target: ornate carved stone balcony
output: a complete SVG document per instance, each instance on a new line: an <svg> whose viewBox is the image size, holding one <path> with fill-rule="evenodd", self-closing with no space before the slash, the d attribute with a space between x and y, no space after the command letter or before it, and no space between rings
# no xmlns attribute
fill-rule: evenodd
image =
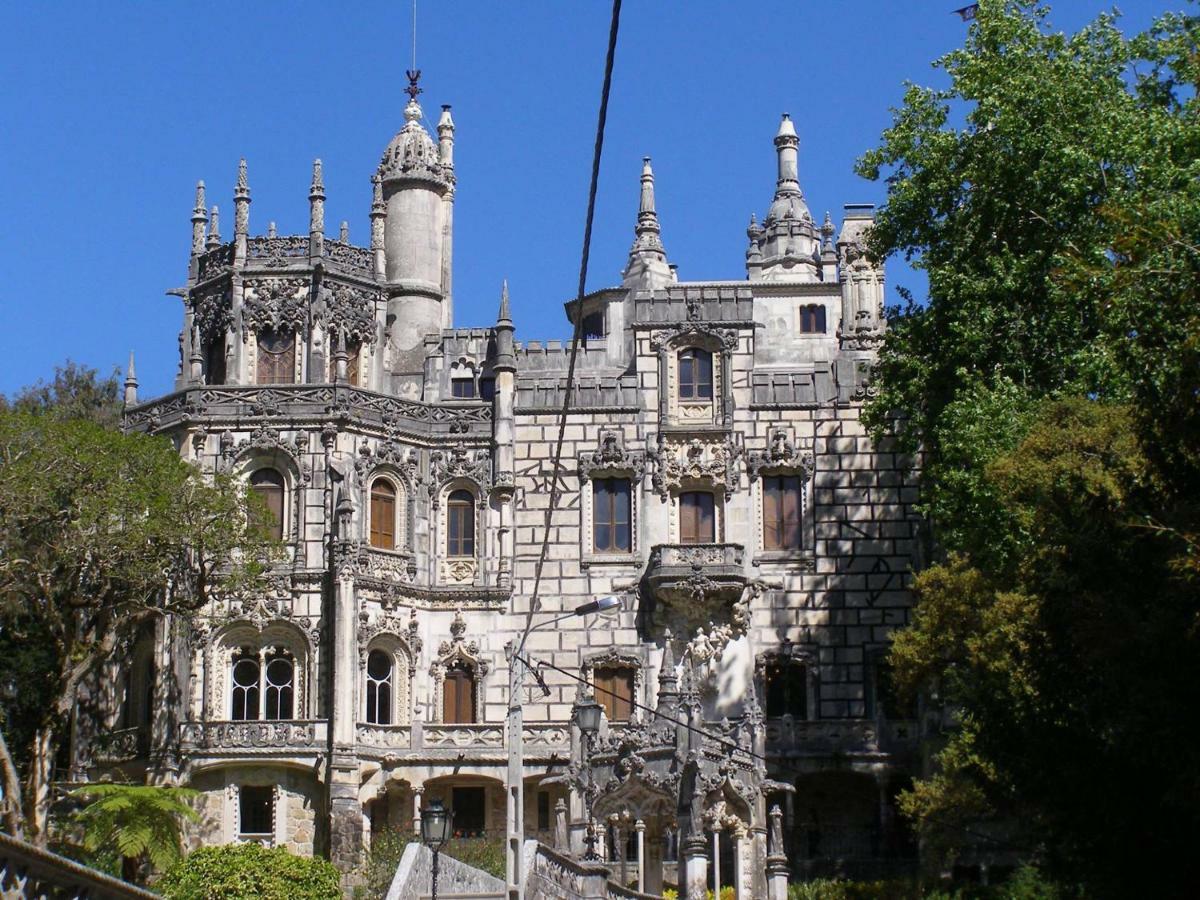
<svg viewBox="0 0 1200 900"><path fill-rule="evenodd" d="M96 762L104 764L117 764L146 758L148 754L150 733L147 725L130 728L120 729L98 736L95 742L93 755Z"/></svg>
<svg viewBox="0 0 1200 900"><path fill-rule="evenodd" d="M695 544L659 544L652 547L647 574L652 588L657 592L674 592L686 595L709 594L716 592L731 593L736 598L746 583L743 545L734 543L699 543Z"/></svg>
<svg viewBox="0 0 1200 900"><path fill-rule="evenodd" d="M280 720L276 721L227 721L185 722L180 725L180 744L184 751L203 752L263 754L268 752L285 753L313 753L321 751L327 741L327 722L323 720Z"/></svg>
<svg viewBox="0 0 1200 900"><path fill-rule="evenodd" d="M363 723L357 723L356 728L356 741L360 746L374 750L390 751L411 749L413 740L413 728L409 725L379 725Z"/></svg>
<svg viewBox="0 0 1200 900"><path fill-rule="evenodd" d="M798 720L785 716L766 720L766 748L769 755L790 756L869 753L908 752L917 746L917 723L910 721L878 721L871 719L825 720L821 721Z"/></svg>

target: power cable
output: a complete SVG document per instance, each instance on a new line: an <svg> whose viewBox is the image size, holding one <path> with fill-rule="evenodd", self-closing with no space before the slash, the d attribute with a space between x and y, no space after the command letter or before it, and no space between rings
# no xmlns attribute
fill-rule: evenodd
<svg viewBox="0 0 1200 900"><path fill-rule="evenodd" d="M553 514L561 494L560 477L562 451L574 384L578 353L583 333L582 309L585 292L596 199L620 16L621 0L613 0L609 37L595 140L576 301L574 327L562 407L559 414L558 433L552 462L550 494L545 516L543 537L536 566L526 624L516 652L521 652L533 624L533 617L539 606L539 595L544 567L548 553Z"/></svg>

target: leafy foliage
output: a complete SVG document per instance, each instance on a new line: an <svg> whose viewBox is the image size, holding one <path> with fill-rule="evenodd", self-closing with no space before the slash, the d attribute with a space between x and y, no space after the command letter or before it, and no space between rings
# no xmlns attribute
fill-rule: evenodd
<svg viewBox="0 0 1200 900"><path fill-rule="evenodd" d="M878 435L896 429L903 445L924 451L923 502L942 560L916 577L913 627L896 637L890 660L900 685L931 692L953 716L934 773L905 796L903 808L920 823L927 855L953 855L983 818L1004 824L1014 845L1042 858L1052 876L1101 896L1136 896L1144 870L1162 876L1162 896L1185 893L1200 877L1184 836L1200 832L1200 755L1183 712L1200 706L1200 522L1200 115L1200 25L1193 16L1165 15L1148 33L1127 39L1107 15L1072 36L1050 31L1046 4L1029 0L983 0L964 47L937 61L951 81L942 91L911 86L880 146L859 161L862 175L888 179L889 195L871 238L873 254L903 253L929 274L929 301L895 311L878 369L879 392L866 413Z"/></svg>
<svg viewBox="0 0 1200 900"><path fill-rule="evenodd" d="M342 894L338 872L328 860L297 856L281 847L267 848L253 843L199 848L170 868L154 887L169 900L340 900Z"/></svg>
<svg viewBox="0 0 1200 900"><path fill-rule="evenodd" d="M121 413L120 386L117 370L101 380L96 370L68 360L63 366L57 367L53 381L49 383L40 381L35 385L24 388L9 402L0 395L0 410L9 409L18 412L50 415L60 419L80 419L113 429L119 426Z"/></svg>
<svg viewBox="0 0 1200 900"><path fill-rule="evenodd" d="M16 771L25 779L24 825L31 840L44 838L48 781L67 717L76 708L80 686L139 631L167 614L186 622L217 590L232 593L254 590L275 550L248 522L245 490L229 476L207 478L181 458L168 439L121 433L75 414L110 392L101 382L89 388L73 381L65 408L54 407L57 388L44 395L50 405L36 411L0 410L0 651L0 682L11 687L12 702L4 701L0 761L6 778L5 800L15 797ZM5 814L10 828L19 827L10 804Z"/></svg>
<svg viewBox="0 0 1200 900"><path fill-rule="evenodd" d="M159 870L166 869L182 856L181 828L183 820L196 821L199 817L189 802L198 792L185 788L151 785L95 784L73 791L71 795L88 803L75 816L75 822L81 827L83 848L89 853L103 856L110 853L129 861L146 861Z"/></svg>

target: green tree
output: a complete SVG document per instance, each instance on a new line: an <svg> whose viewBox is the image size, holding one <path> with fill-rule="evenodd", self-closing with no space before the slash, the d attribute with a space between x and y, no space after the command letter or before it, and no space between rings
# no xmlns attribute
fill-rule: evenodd
<svg viewBox="0 0 1200 900"><path fill-rule="evenodd" d="M879 391L867 414L878 435L895 430L905 446L924 452L923 501L939 562L916 577L913 627L897 635L890 658L900 684L927 689L956 714L933 773L904 797L904 808L920 823L927 848L953 853L988 816L1011 823L1014 843L1043 858L1051 874L1100 896L1137 896L1153 871L1163 896L1184 895L1200 878L1189 837L1200 832L1200 761L1187 712L1200 704L1197 501L1200 496L1200 258L1200 120L1196 97L1199 28L1194 17L1166 15L1148 33L1127 39L1107 15L1070 37L1050 30L1046 5L1028 0L983 0L964 47L936 62L950 80L945 90L911 86L881 144L859 162L862 175L888 179L888 198L871 239L875 255L904 254L929 275L929 297L895 312L878 368Z"/></svg>
<svg viewBox="0 0 1200 900"><path fill-rule="evenodd" d="M96 370L69 360L64 365L56 367L54 380L49 383L42 381L22 389L10 402L0 395L0 408L26 413L51 415L61 419L83 419L110 428L118 428L122 411L119 374L115 369L108 377L101 378Z"/></svg>
<svg viewBox="0 0 1200 900"><path fill-rule="evenodd" d="M200 848L172 867L154 886L169 900L339 900L342 896L339 874L331 863L323 859L295 856L282 847L266 848L256 843Z"/></svg>
<svg viewBox="0 0 1200 900"><path fill-rule="evenodd" d="M0 412L0 650L0 683L4 692L0 769L5 783L5 827L44 843L53 768L84 687L142 627L165 617L184 625L215 592L238 593L256 588L274 547L248 523L246 491L229 476L206 477L182 459L168 439L138 434L125 435L84 418L11 411Z"/></svg>
<svg viewBox="0 0 1200 900"><path fill-rule="evenodd" d="M182 857L182 825L184 821L197 821L199 816L189 803L198 793L190 789L158 785L96 784L73 791L71 795L87 804L75 816L75 822L81 828L83 849L93 855L113 854L120 859L122 876L126 881L135 882L139 871L147 863L159 870L165 870Z"/></svg>

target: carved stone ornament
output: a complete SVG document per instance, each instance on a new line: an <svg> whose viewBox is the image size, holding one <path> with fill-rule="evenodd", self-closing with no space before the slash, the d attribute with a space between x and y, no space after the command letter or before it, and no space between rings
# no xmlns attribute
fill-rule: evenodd
<svg viewBox="0 0 1200 900"><path fill-rule="evenodd" d="M256 264L269 268L284 268L299 258L308 258L310 250L310 240L308 235L279 236L269 231L268 235L250 238L247 242L247 257Z"/></svg>
<svg viewBox="0 0 1200 900"><path fill-rule="evenodd" d="M435 450L430 455L430 479L428 487L435 509L439 504L439 495L442 487L451 481L461 478L474 482L483 491L487 491L491 485L492 462L490 453L487 449L468 450L464 442L459 441L449 451Z"/></svg>
<svg viewBox="0 0 1200 900"><path fill-rule="evenodd" d="M435 675L455 665L462 665L476 671L479 676L485 675L489 668L488 662L480 656L479 642L472 640L468 642L465 638L467 625L460 608L456 613L450 627L451 641L442 641L438 648L437 655L430 672Z"/></svg>
<svg viewBox="0 0 1200 900"><path fill-rule="evenodd" d="M365 440L361 443L358 456L354 464L356 476L361 484L365 485L367 477L378 467L386 466L400 474L411 489L415 488L421 481L415 450L400 444L389 438L374 448Z"/></svg>
<svg viewBox="0 0 1200 900"><path fill-rule="evenodd" d="M656 464L652 478L652 486L665 502L672 491L680 489L684 482L702 482L714 488L722 488L727 499L737 489L739 479L734 462L741 452L730 436L708 441L693 438L684 446L674 442L669 442L660 434L658 446L653 455Z"/></svg>
<svg viewBox="0 0 1200 900"><path fill-rule="evenodd" d="M344 330L348 341L364 344L374 344L376 337L375 301L381 298L379 292L326 281L320 292L320 301L314 310L314 320L321 323L333 336Z"/></svg>
<svg viewBox="0 0 1200 900"><path fill-rule="evenodd" d="M290 441L284 439L279 429L266 425L260 425L251 432L250 437L239 442L234 447L231 436L227 442L226 437L230 432L222 432L220 444L221 466L224 471L230 471L238 459L263 453L280 452L287 456L294 466L300 485L307 484L308 478L306 467L302 463L306 448L303 437L298 436Z"/></svg>
<svg viewBox="0 0 1200 900"><path fill-rule="evenodd" d="M278 332L307 334L309 297L309 280L305 278L281 278L246 281L242 321L242 341L247 340L250 332L270 329Z"/></svg>
<svg viewBox="0 0 1200 900"><path fill-rule="evenodd" d="M204 341L210 341L216 338L222 338L232 323L231 302L231 290L225 285L192 294L193 320Z"/></svg>
<svg viewBox="0 0 1200 900"><path fill-rule="evenodd" d="M620 432L614 431L602 431L599 449L585 453L579 458L579 477L582 482L587 482L592 476L593 472L613 471L630 472L635 485L641 482L645 472L646 454L641 451L629 451L624 448Z"/></svg>
<svg viewBox="0 0 1200 900"><path fill-rule="evenodd" d="M412 609L406 623L401 616L388 612L384 612L373 617L365 610L360 611L357 634L360 660L360 666L365 664L369 644L376 637L382 634L394 636L404 647L408 655L410 670L410 678L415 674L416 658L423 648L423 641L419 633L419 626L416 615L416 610Z"/></svg>
<svg viewBox="0 0 1200 900"><path fill-rule="evenodd" d="M738 333L737 329L711 327L699 322L693 321L675 325L671 327L653 332L650 341L651 349L658 351L686 342L696 340L715 340L724 352L736 350L738 343Z"/></svg>
<svg viewBox="0 0 1200 900"><path fill-rule="evenodd" d="M773 429L770 435L769 446L765 451L751 451L746 453L746 465L748 476L752 481L758 478L761 471L773 469L784 469L796 471L803 480L808 480L812 475L815 466L813 454L802 451L791 442L786 431L782 429Z"/></svg>

